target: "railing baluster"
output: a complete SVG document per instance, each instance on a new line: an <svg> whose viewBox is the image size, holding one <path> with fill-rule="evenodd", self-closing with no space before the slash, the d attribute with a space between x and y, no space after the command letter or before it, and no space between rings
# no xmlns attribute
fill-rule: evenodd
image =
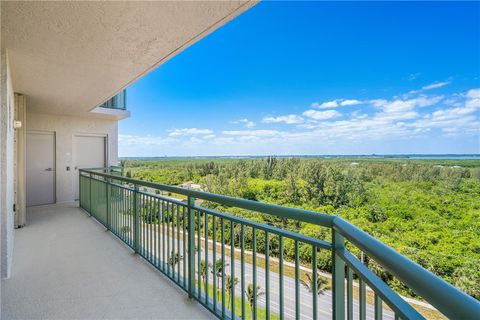
<svg viewBox="0 0 480 320"><path fill-rule="evenodd" d="M158 199L154 197L153 202L153 214L155 223L154 224L154 231L155 233L154 244L155 242L154 249L155 265L158 269L159 265L159 240L158 242L159 236L159 226L158 205Z"/></svg>
<svg viewBox="0 0 480 320"><path fill-rule="evenodd" d="M166 264L167 262L167 275L171 275L171 266L170 264L172 260L171 253L170 244L171 236L170 236L171 210L170 212L171 206L167 201L166 206L166 235L167 247L166 251L167 257Z"/></svg>
<svg viewBox="0 0 480 320"><path fill-rule="evenodd" d="M177 217L177 223L176 221L177 227L176 235L177 239L177 252L178 256L177 267L177 282L180 283L180 277L181 271L180 273L181 267L181 261L184 257L185 256L180 254L181 250L180 245L180 206L177 205L176 207Z"/></svg>
<svg viewBox="0 0 480 320"><path fill-rule="evenodd" d="M140 238L141 234L140 234L139 213L139 200L138 189L138 185L135 185L134 187L132 200L133 198L133 207L134 227L134 233L135 251L136 253L140 253Z"/></svg>
<svg viewBox="0 0 480 320"><path fill-rule="evenodd" d="M137 232L138 232L137 227L137 216L136 209L132 206L133 202L132 201L135 197L135 192L129 189L124 189L124 197L123 201L124 213L122 217L122 224L125 225L125 220L126 222L129 218L131 221L132 231L132 235L131 240L133 248L135 249L138 243L137 240L138 235ZM128 215L127 213L128 210Z"/></svg>
<svg viewBox="0 0 480 320"><path fill-rule="evenodd" d="M208 238L208 217L207 213L204 213L204 231L205 251L205 258L204 262L205 274L205 302L208 306L209 300L209 289L208 291L209 285L209 278L208 274L209 272L208 268L209 262Z"/></svg>
<svg viewBox="0 0 480 320"><path fill-rule="evenodd" d="M89 173L89 209L88 211L91 217L92 214L92 175L93 174Z"/></svg>
<svg viewBox="0 0 480 320"><path fill-rule="evenodd" d="M270 253L269 251L270 247L269 236L268 232L265 232L265 282L266 310L266 319L269 320L270 318L270 275L269 271L270 263L269 257Z"/></svg>
<svg viewBox="0 0 480 320"><path fill-rule="evenodd" d="M144 250L145 234L145 230L143 220L143 195L141 194L140 193L138 197L139 199L138 205L139 211L139 223L141 232L140 233L140 255L144 256Z"/></svg>
<svg viewBox="0 0 480 320"><path fill-rule="evenodd" d="M146 206L147 202L146 200L146 196L142 194L141 201L141 213L142 211L141 217L143 229L144 230L143 235L143 257L145 257L148 261L148 233L147 216L146 214L147 210Z"/></svg>
<svg viewBox="0 0 480 320"><path fill-rule="evenodd" d="M380 297L375 293L375 300L374 304L375 312L375 320L381 320L383 317L382 301Z"/></svg>
<svg viewBox="0 0 480 320"><path fill-rule="evenodd" d="M176 205L172 203L171 206L171 229L172 249L172 267L171 265L172 278L176 277L175 276L175 267L178 256L176 255L178 254L177 249L175 245L175 219Z"/></svg>
<svg viewBox="0 0 480 320"><path fill-rule="evenodd" d="M365 320L366 318L366 286L364 281L363 281L361 277L359 280L359 316L360 320Z"/></svg>
<svg viewBox="0 0 480 320"><path fill-rule="evenodd" d="M342 259L337 253L337 251L343 251L345 246L345 242L344 237L334 230L332 232L332 249L333 271L332 278L333 286L332 299L333 315L333 319L338 320L343 320L345 316L345 292L344 285L345 279L345 263Z"/></svg>
<svg viewBox="0 0 480 320"><path fill-rule="evenodd" d="M152 205L153 197L149 197L149 210L148 214L150 230L150 252L149 257L150 255L150 261L153 262L154 258L154 235L155 237L154 229L153 210Z"/></svg>
<svg viewBox="0 0 480 320"><path fill-rule="evenodd" d="M225 230L224 219L220 217L221 229L221 256L222 266L221 271L222 277L221 275L222 285L222 291L221 295L222 307L222 318L225 318L226 311L225 292L225 267L226 269L225 262Z"/></svg>
<svg viewBox="0 0 480 320"><path fill-rule="evenodd" d="M256 229L252 227L252 241L253 261L252 259L253 267L252 273L253 275L253 319L256 320L257 318L257 276L256 269L257 247L256 240L257 242L256 235Z"/></svg>
<svg viewBox="0 0 480 320"><path fill-rule="evenodd" d="M295 311L296 319L300 319L300 281L299 250L299 245L298 240L295 240L294 244L295 258Z"/></svg>
<svg viewBox="0 0 480 320"><path fill-rule="evenodd" d="M213 275L213 302L214 306L215 314L217 314L217 298L218 300L217 293L217 289L218 291L217 284L217 278L218 278L216 273L217 271L216 266L217 260L216 256L217 246L217 235L216 231L217 231L216 221L216 217L214 215L212 216L213 222L212 220L213 226L212 224L213 230L213 262L212 260L213 267L212 271Z"/></svg>
<svg viewBox="0 0 480 320"><path fill-rule="evenodd" d="M349 320L353 320L353 273L350 267L347 267L347 319Z"/></svg>
<svg viewBox="0 0 480 320"><path fill-rule="evenodd" d="M106 187L106 215L107 219L106 224L108 230L111 230L111 221L110 223L111 215L111 202L110 204L111 199L110 195L111 189L110 182L110 178L106 177L105 179Z"/></svg>
<svg viewBox="0 0 480 320"><path fill-rule="evenodd" d="M183 285L186 289L187 285L187 281L186 283L187 275L186 267L187 255L186 237L187 231L187 226L186 221L187 221L185 213L185 207L182 207L182 223L183 243Z"/></svg>
<svg viewBox="0 0 480 320"><path fill-rule="evenodd" d="M231 318L235 320L235 249L234 228L234 223L232 219L230 222L230 241L231 271L231 291L230 295L231 303Z"/></svg>
<svg viewBox="0 0 480 320"><path fill-rule="evenodd" d="M241 257L241 309L242 319L246 319L245 300L245 246L244 229L244 225L242 222L241 226L240 235Z"/></svg>
<svg viewBox="0 0 480 320"><path fill-rule="evenodd" d="M130 205L133 202L126 200L132 198L130 193L127 194L127 190L123 188L119 188L119 192L118 193L119 197L118 202L118 210L117 223L119 227L120 232L124 235L123 239L127 239L128 235L128 242L131 248L135 249L134 242L135 233L134 226L134 214L133 209ZM129 233L124 233L122 232L124 224L129 226ZM128 222L127 224L122 223L125 216L127 216ZM127 206L127 201L129 205Z"/></svg>
<svg viewBox="0 0 480 320"><path fill-rule="evenodd" d="M201 271L201 255L202 251L201 240L201 211L197 210L197 242L198 252L196 256L197 266L198 280L197 278L198 292L198 297L200 300L201 296L201 293L202 289L200 273Z"/></svg>
<svg viewBox="0 0 480 320"><path fill-rule="evenodd" d="M112 192L113 198L113 202L112 202L114 210L113 209L114 214L113 218L114 220L114 224L115 230L117 235L121 238L120 229L118 223L119 207L118 196L119 188L115 186L112 186L113 190L113 194Z"/></svg>
<svg viewBox="0 0 480 320"><path fill-rule="evenodd" d="M165 201L162 200L161 203L161 214L162 220L161 218L162 226L162 270L166 271L165 270L166 266L166 254L167 256L166 249L166 237L165 232L166 216Z"/></svg>
<svg viewBox="0 0 480 320"><path fill-rule="evenodd" d="M123 203L124 213L121 219L122 223L122 225L125 225L125 221L129 220L131 221L132 233L131 239L132 247L135 249L137 245L136 239L138 230L137 231L136 215L137 215L135 211L136 210L133 206L133 200L132 200L135 196L135 192L129 189L124 189L124 194Z"/></svg>
<svg viewBox="0 0 480 320"><path fill-rule="evenodd" d="M317 320L317 301L319 287L318 289L317 285L318 287L318 280L317 282L318 277L317 268L317 248L314 246L312 246L312 300L313 298L312 305L312 316L313 320Z"/></svg>
<svg viewBox="0 0 480 320"><path fill-rule="evenodd" d="M195 288L195 238L194 213L195 199L192 197L188 197L188 251L189 273L188 277L189 283L189 297L193 299Z"/></svg>
<svg viewBox="0 0 480 320"><path fill-rule="evenodd" d="M151 261L151 231L150 212L150 196L145 196L145 205L144 203L145 209L145 218L144 218L147 229L147 252L146 256L147 260Z"/></svg>
<svg viewBox="0 0 480 320"><path fill-rule="evenodd" d="M284 253L283 236L280 235L279 238L279 293L279 298L280 320L284 320L284 259L283 257Z"/></svg>

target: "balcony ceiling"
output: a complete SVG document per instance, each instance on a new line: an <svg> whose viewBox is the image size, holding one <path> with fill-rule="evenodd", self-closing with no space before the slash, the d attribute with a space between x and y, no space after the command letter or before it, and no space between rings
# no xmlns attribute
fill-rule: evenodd
<svg viewBox="0 0 480 320"><path fill-rule="evenodd" d="M14 90L28 96L28 108L32 111L63 114L83 115L111 97L136 80L202 38L253 6L255 2L244 1L140 2L3 2L1 3L2 47L7 49L11 66Z"/></svg>

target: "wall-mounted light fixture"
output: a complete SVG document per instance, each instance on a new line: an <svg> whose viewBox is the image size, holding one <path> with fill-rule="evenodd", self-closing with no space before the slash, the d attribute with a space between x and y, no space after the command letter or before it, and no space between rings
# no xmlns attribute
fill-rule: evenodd
<svg viewBox="0 0 480 320"><path fill-rule="evenodd" d="M14 121L13 125L14 129L18 129L22 127L22 122L17 120L14 120Z"/></svg>

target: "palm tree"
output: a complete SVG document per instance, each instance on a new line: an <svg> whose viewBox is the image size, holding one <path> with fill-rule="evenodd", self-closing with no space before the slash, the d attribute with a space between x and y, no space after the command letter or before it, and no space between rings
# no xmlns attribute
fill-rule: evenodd
<svg viewBox="0 0 480 320"><path fill-rule="evenodd" d="M167 265L171 267L173 270L177 263L178 263L183 260L183 256L182 256L178 253L174 253L172 250L170 256L167 261Z"/></svg>
<svg viewBox="0 0 480 320"><path fill-rule="evenodd" d="M205 290L206 291L208 290L206 280L207 275L208 271L212 266L211 263L209 263L207 264L205 260L201 260L200 264L199 275L202 279L204 284Z"/></svg>
<svg viewBox="0 0 480 320"><path fill-rule="evenodd" d="M232 305L231 304L232 294L232 290L234 290L234 288L238 283L238 278L234 276L233 280L231 275L227 275L226 277L225 288L227 293L228 291L229 297L228 302L228 306Z"/></svg>
<svg viewBox="0 0 480 320"><path fill-rule="evenodd" d="M326 285L327 285L328 281L323 278L317 275L316 288L317 293L315 294L320 295L324 294L327 289ZM300 281L303 286L311 293L313 292L314 288L314 280L312 275L308 273L305 275L306 279L307 280L301 279Z"/></svg>
<svg viewBox="0 0 480 320"><path fill-rule="evenodd" d="M256 292L254 292L254 286L253 284L249 284L246 291L245 292L247 299L248 303L249 302L252 314L252 320L254 317L254 313L253 315L255 301L258 301L259 298L265 294L265 292L261 291L261 288L258 284L256 287Z"/></svg>
<svg viewBox="0 0 480 320"><path fill-rule="evenodd" d="M220 285L219 280L222 278L224 269L227 265L228 267L228 263L224 265L222 259L217 259L219 260L216 260L214 267L212 270L212 274L216 277L217 281L217 294L220 289Z"/></svg>

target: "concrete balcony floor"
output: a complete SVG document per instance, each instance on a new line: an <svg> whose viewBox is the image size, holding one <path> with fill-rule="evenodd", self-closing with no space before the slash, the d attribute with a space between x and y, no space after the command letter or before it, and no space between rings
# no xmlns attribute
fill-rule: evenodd
<svg viewBox="0 0 480 320"><path fill-rule="evenodd" d="M2 281L2 319L209 319L213 317L206 310L193 300L189 299L183 291L133 252L77 207L73 204L33 207L29 208L27 214L28 223L26 227L16 230L12 274L11 278Z"/></svg>

